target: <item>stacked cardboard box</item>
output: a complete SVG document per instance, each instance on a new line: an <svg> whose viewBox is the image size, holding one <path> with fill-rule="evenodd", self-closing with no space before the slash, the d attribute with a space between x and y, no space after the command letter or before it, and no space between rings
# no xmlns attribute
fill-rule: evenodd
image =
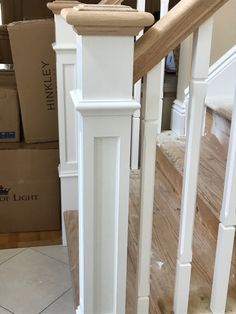
<svg viewBox="0 0 236 314"><path fill-rule="evenodd" d="M20 142L20 118L18 96L16 87L16 83L14 77L14 71L9 70L5 69L1 69L0 72L0 142Z"/></svg>
<svg viewBox="0 0 236 314"><path fill-rule="evenodd" d="M55 37L53 20L35 20L31 21L17 22L8 25L8 29L10 40L12 55L15 68L16 79L19 96L22 121L25 142L30 143L53 141L58 140L57 113L57 95L56 91L55 54L52 48L52 44Z"/></svg>
<svg viewBox="0 0 236 314"><path fill-rule="evenodd" d="M0 171L1 175L0 186L0 233L19 232L35 231L56 230L60 230L60 216L59 193L58 188L59 184L57 171L58 159L58 147L57 143L30 144L18 143L12 144L0 144Z"/></svg>
<svg viewBox="0 0 236 314"><path fill-rule="evenodd" d="M53 20L34 20L28 21L15 22L3 27L2 37L0 29L0 50L4 45L4 53L0 54L0 63L14 63L11 70L6 66L0 72L0 171L1 175L0 184L0 233L37 231L60 230L60 203L59 199L58 156L57 99L56 94L55 56L52 46L54 39L54 25Z"/></svg>

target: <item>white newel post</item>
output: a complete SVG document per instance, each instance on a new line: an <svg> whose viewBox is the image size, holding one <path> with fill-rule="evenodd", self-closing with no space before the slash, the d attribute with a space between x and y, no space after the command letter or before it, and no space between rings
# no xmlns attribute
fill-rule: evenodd
<svg viewBox="0 0 236 314"><path fill-rule="evenodd" d="M77 61L80 65L78 69L78 83L77 90L72 92L72 98L80 119L79 140L79 231L80 269L80 306L76 313L85 314L125 314L126 283L127 249L129 190L130 144L131 130L131 115L141 106L132 98L133 78L133 64L134 38L145 25L153 24L153 16L147 13L142 13L125 6L81 5L75 8L62 10L62 15L68 23L73 25L77 33Z"/></svg>
<svg viewBox="0 0 236 314"><path fill-rule="evenodd" d="M207 89L206 79L208 75L210 59L212 28L212 17L200 26L198 30L194 34L193 47L192 75L190 89L189 112L188 116L187 139L185 153L184 172L181 205L180 226L178 250L174 297L174 314L188 314L188 305L191 274L192 250L192 241L193 235L196 204L197 189L201 139L205 108L205 100ZM201 55L204 55L204 59L202 59Z"/></svg>
<svg viewBox="0 0 236 314"><path fill-rule="evenodd" d="M76 87L76 35L71 25L68 25L61 16L60 13L63 8L73 7L78 5L78 1L56 1L48 3L48 7L53 11L55 23L55 43L53 47L56 53L57 92L58 94L58 115L59 137L59 146L60 158L59 173L61 189L61 200L62 222L62 239L63 245L66 245L66 238L64 220L63 215L64 211L78 209L78 174L77 151L76 142L77 144L77 127L75 110L70 95L70 91Z"/></svg>

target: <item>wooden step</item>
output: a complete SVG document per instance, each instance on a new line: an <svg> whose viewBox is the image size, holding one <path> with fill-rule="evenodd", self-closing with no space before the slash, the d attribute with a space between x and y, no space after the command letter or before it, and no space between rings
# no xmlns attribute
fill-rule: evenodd
<svg viewBox="0 0 236 314"><path fill-rule="evenodd" d="M177 251L180 215L180 195L170 182L168 177L169 173L163 173L157 163L156 172L155 196L153 216L153 227L152 256L150 264L151 270L151 283L150 314L172 314ZM188 314L211 313L209 306L210 302L212 280L213 274L216 242L215 238L209 232L207 224L203 224L198 215L195 221L195 226L193 240L193 263ZM140 178L138 172L131 175L130 190L129 240L128 253L128 267L127 298L127 314L135 314L135 284L137 261L137 250L138 234ZM235 263L236 255L234 250L234 261L231 272L227 308L227 313L236 313L236 278L235 273L236 267Z"/></svg>
<svg viewBox="0 0 236 314"><path fill-rule="evenodd" d="M4 233L0 234L0 249L22 248L29 247L41 246L58 245L62 244L61 230L56 230L54 231L46 231L28 232L8 233Z"/></svg>
<svg viewBox="0 0 236 314"><path fill-rule="evenodd" d="M206 100L206 105L208 109L208 112L211 114L212 118L212 126L211 131L213 135L215 135L221 144L226 146L228 145L230 132L232 114L233 104L233 98L231 97L207 97Z"/></svg>
<svg viewBox="0 0 236 314"><path fill-rule="evenodd" d="M217 114L222 117L229 121L231 121L232 115L233 102L233 98L231 97L207 97L206 100L206 106L209 108Z"/></svg>
<svg viewBox="0 0 236 314"><path fill-rule="evenodd" d="M152 258L150 262L151 272L151 281L150 314L167 314L172 313L176 263L180 215L180 194L181 186L180 179L181 175L176 174L177 181L170 183L172 173L161 167L162 163L158 156L158 160L156 168L155 201L154 200L153 220ZM198 213L196 216L193 240L193 260L192 277L190 291L190 298L188 314L211 313L209 306L214 265L216 243L216 239L209 231L209 227L212 223L204 220ZM130 178L130 197L128 251L127 291L126 314L135 314L137 260L138 231L139 225L140 187L140 171L132 171ZM230 278L230 284L228 296L227 313L236 313L236 292L235 288L236 284L236 252L234 249L232 266ZM69 237L74 241L74 235L79 232L73 233L78 228L71 224L74 218L67 219L71 228L67 229ZM181 172L181 162L178 162L180 168L176 172ZM76 247L72 253L74 261ZM217 218L212 214L217 225ZM183 140L179 140L182 147L183 145ZM170 142L170 137L164 144ZM170 163L169 168L174 168ZM159 146L158 152L162 151ZM75 271L71 276L75 276Z"/></svg>
<svg viewBox="0 0 236 314"><path fill-rule="evenodd" d="M198 192L197 199L197 214L202 223L208 226L209 230L216 239L217 234L219 218L222 202L224 181L227 152L227 148L219 142L217 138L209 132L210 127L208 125L208 130L206 136L202 137L201 148L201 152L199 172ZM185 143L185 137L179 138L171 132L164 132L158 137L157 159L158 165L163 173L165 173L170 183L178 194L181 194L184 161ZM209 112L207 119L209 125Z"/></svg>

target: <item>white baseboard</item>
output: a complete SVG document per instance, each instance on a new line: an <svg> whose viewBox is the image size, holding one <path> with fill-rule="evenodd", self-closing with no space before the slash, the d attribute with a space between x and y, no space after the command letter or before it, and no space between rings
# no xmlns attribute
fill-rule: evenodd
<svg viewBox="0 0 236 314"><path fill-rule="evenodd" d="M59 167L60 186L61 190L61 212L62 234L62 242L63 246L67 245L65 228L64 221L64 212L70 210L74 210L78 209L78 172L76 171L71 172L65 171L62 170L60 166Z"/></svg>
<svg viewBox="0 0 236 314"><path fill-rule="evenodd" d="M148 314L149 312L149 297L140 297L138 298L137 309L137 314Z"/></svg>
<svg viewBox="0 0 236 314"><path fill-rule="evenodd" d="M186 103L188 100L188 99L184 102L182 102L176 99L173 104L171 112L171 130L180 136L185 136L186 132L186 118L187 114L186 113L187 107Z"/></svg>

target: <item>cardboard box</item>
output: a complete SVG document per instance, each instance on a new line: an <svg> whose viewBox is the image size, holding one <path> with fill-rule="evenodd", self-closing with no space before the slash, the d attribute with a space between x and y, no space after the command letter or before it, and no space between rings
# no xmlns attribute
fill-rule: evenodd
<svg viewBox="0 0 236 314"><path fill-rule="evenodd" d="M0 25L0 63L7 64L12 64L12 57L10 45L9 37L6 25Z"/></svg>
<svg viewBox="0 0 236 314"><path fill-rule="evenodd" d="M60 224L59 188L58 169L58 152L57 143L48 143L44 144L31 145L21 144L0 144L0 171L1 175L0 182L0 233L40 231L53 230L60 230Z"/></svg>
<svg viewBox="0 0 236 314"><path fill-rule="evenodd" d="M56 67L55 54L52 48L55 36L53 20L35 20L9 24L8 28L15 71L18 92L19 96L22 121L23 126L24 138L26 143L32 143L52 141L58 140L57 111L56 71Z"/></svg>
<svg viewBox="0 0 236 314"><path fill-rule="evenodd" d="M0 142L19 142L20 140L20 116L19 109L18 96L16 88L12 87L1 87L0 85Z"/></svg>

